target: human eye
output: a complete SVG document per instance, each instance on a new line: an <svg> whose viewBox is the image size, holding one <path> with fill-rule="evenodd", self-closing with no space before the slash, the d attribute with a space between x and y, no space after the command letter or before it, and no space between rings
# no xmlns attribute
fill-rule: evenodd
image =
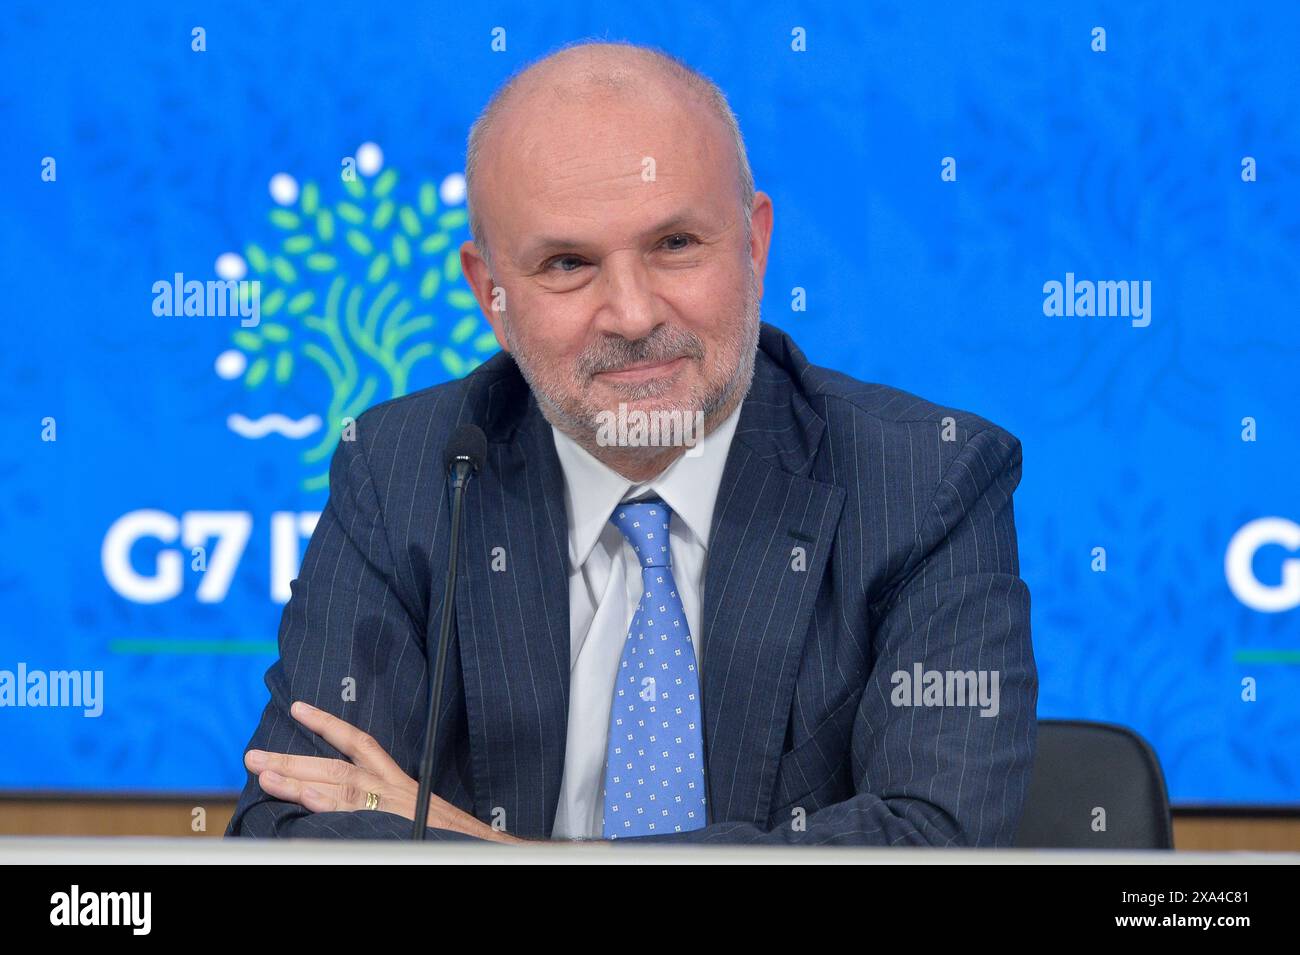
<svg viewBox="0 0 1300 955"><path fill-rule="evenodd" d="M663 240L663 244L668 245L680 241L684 244L676 244L669 248L669 251L682 251L694 244L698 244L698 239L693 235L686 233L676 233L667 237Z"/></svg>
<svg viewBox="0 0 1300 955"><path fill-rule="evenodd" d="M558 271L564 274L570 274L576 271L584 263L579 257L571 254L566 254L555 256L547 260L543 267L543 271ZM564 262L575 263L575 268L565 268L553 269L553 266Z"/></svg>

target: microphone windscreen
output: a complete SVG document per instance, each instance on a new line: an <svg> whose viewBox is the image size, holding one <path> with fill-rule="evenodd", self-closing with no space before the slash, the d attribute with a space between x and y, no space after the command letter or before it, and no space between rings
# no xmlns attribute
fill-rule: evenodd
<svg viewBox="0 0 1300 955"><path fill-rule="evenodd" d="M487 448L487 439L482 429L472 424L462 424L455 430L447 444L444 456L445 467L449 469L456 460L463 459L470 461L475 471L480 470L486 458Z"/></svg>

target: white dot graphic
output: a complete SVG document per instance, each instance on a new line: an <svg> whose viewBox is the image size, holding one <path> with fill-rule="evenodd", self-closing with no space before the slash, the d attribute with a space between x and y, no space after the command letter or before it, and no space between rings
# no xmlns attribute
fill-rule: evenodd
<svg viewBox="0 0 1300 955"><path fill-rule="evenodd" d="M465 201L466 193L466 182L462 173L454 173L445 177L440 186L440 198L445 205L458 205Z"/></svg>
<svg viewBox="0 0 1300 955"><path fill-rule="evenodd" d="M224 280L233 280L237 281L244 278L247 273L247 266L245 261L239 254L232 252L227 252L218 256L214 265L215 271L218 277Z"/></svg>
<svg viewBox="0 0 1300 955"><path fill-rule="evenodd" d="M372 176L378 173L383 166L384 159L382 150L377 144L368 141L359 146L356 151L356 159L358 171L367 176Z"/></svg>
<svg viewBox="0 0 1300 955"><path fill-rule="evenodd" d="M219 377L228 380L234 379L243 374L247 364L247 360L243 352L236 349L232 349L222 352L215 361L215 370Z"/></svg>
<svg viewBox="0 0 1300 955"><path fill-rule="evenodd" d="M284 206L292 205L298 199L299 187L297 180L292 176L286 173L276 173L269 182L269 192L273 200L278 204Z"/></svg>

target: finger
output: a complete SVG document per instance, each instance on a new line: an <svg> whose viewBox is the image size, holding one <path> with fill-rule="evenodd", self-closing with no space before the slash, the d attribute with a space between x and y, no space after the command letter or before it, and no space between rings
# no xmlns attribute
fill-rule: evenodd
<svg viewBox="0 0 1300 955"><path fill-rule="evenodd" d="M295 803L303 806L314 812L339 811L346 808L357 808L345 806L345 787L327 783L314 782L283 776L272 770L268 770L258 775L259 786L270 795L278 799Z"/></svg>
<svg viewBox="0 0 1300 955"><path fill-rule="evenodd" d="M262 790L276 799L301 805L305 805L303 792L304 784L298 780L282 776L270 769L258 775L258 783Z"/></svg>
<svg viewBox="0 0 1300 955"><path fill-rule="evenodd" d="M302 804L314 812L355 811L366 808L366 795L359 789L350 785L337 785L322 783L304 783L301 788Z"/></svg>
<svg viewBox="0 0 1300 955"><path fill-rule="evenodd" d="M269 770L283 776L305 781L340 784L360 781L360 777L372 775L345 760L250 750L245 756L245 765L251 772L258 773Z"/></svg>
<svg viewBox="0 0 1300 955"><path fill-rule="evenodd" d="M336 749L347 756L357 765L385 779L410 779L406 774L373 737L339 718L302 701L297 701L291 707L291 713L300 722L329 742Z"/></svg>
<svg viewBox="0 0 1300 955"><path fill-rule="evenodd" d="M280 776L270 770L258 779L262 788L279 799L292 801L314 812L358 811L370 808L381 811L412 817L410 809L403 809L404 803L400 795L392 795L382 792L382 784L376 783L370 788L347 784L335 784L305 781ZM373 807L369 805L368 795L372 792L376 794L377 802Z"/></svg>

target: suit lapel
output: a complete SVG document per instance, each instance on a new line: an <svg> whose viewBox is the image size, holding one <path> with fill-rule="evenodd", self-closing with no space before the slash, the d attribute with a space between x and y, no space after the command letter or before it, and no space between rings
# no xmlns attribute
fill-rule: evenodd
<svg viewBox="0 0 1300 955"><path fill-rule="evenodd" d="M778 363L761 350L720 484L710 537L702 610L705 743L712 819L766 820L789 719L795 681L814 603L845 498L844 489L808 478L825 426ZM471 750L476 815L489 820L504 810L506 829L521 836L550 837L564 766L570 675L567 526L561 469L551 430L521 376L514 371L486 384L488 463L467 490L456 614ZM777 331L764 325L763 346L787 363Z"/></svg>
<svg viewBox="0 0 1300 955"><path fill-rule="evenodd" d="M566 522L562 474L549 426L520 378L504 379L491 386L503 393L489 398L489 409L515 408L500 425L485 428L489 436L488 463L467 490L456 613L471 745L476 815L490 820L504 812L504 827L520 836L549 837L555 817L563 771L569 690L570 658Z"/></svg>
<svg viewBox="0 0 1300 955"><path fill-rule="evenodd" d="M806 477L826 426L794 388L787 374L760 351L752 387L744 403L723 474L710 537L703 598L702 624L705 740L712 821L739 819L759 823L766 821L792 703L794 685L815 600L845 498L845 490Z"/></svg>

